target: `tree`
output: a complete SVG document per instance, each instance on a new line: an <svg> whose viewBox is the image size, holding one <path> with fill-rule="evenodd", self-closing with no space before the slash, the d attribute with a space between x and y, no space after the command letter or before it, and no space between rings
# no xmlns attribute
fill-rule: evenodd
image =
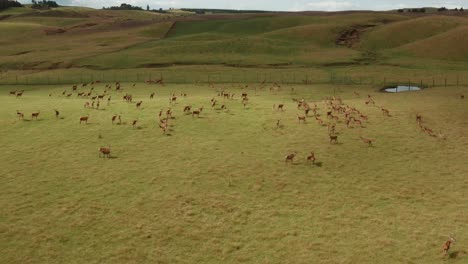
<svg viewBox="0 0 468 264"><path fill-rule="evenodd" d="M0 10L12 7L23 7L23 5L16 1L6 0L0 0Z"/></svg>
<svg viewBox="0 0 468 264"><path fill-rule="evenodd" d="M150 9L149 5L148 4L146 10L149 11Z"/></svg>

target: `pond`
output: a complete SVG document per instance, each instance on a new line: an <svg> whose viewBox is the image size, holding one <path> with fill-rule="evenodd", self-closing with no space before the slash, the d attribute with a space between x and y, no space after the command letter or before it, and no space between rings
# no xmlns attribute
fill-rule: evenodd
<svg viewBox="0 0 468 264"><path fill-rule="evenodd" d="M417 91L421 90L421 88L416 86L410 86L400 85L396 87L392 87L384 89L385 92L394 93L404 92L413 91Z"/></svg>

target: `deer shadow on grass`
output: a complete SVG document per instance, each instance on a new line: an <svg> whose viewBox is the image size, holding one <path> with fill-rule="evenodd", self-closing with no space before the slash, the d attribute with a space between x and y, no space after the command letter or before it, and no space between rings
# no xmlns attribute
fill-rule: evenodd
<svg viewBox="0 0 468 264"><path fill-rule="evenodd" d="M467 254L467 252L463 250L459 251L456 251L452 252L448 255L450 259L455 259L459 257L463 256Z"/></svg>
<svg viewBox="0 0 468 264"><path fill-rule="evenodd" d="M312 165L315 167L319 167L319 168L323 166L323 162L316 162Z"/></svg>

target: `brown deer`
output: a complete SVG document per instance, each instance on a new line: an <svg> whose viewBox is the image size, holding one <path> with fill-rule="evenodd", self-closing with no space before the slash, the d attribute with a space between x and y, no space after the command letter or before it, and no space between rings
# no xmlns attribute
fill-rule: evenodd
<svg viewBox="0 0 468 264"><path fill-rule="evenodd" d="M276 128L280 128L281 127L280 120L277 120L276 124Z"/></svg>
<svg viewBox="0 0 468 264"><path fill-rule="evenodd" d="M361 136L360 135L361 140L365 143L369 145L367 146L372 146L374 140L373 139L365 138Z"/></svg>
<svg viewBox="0 0 468 264"><path fill-rule="evenodd" d="M314 152L311 152L309 156L307 156L307 162L312 162L310 163L315 164L315 159L316 161L315 154Z"/></svg>
<svg viewBox="0 0 468 264"><path fill-rule="evenodd" d="M134 129L136 125L138 120L133 120L132 125L132 126Z"/></svg>
<svg viewBox="0 0 468 264"><path fill-rule="evenodd" d="M24 115L21 111L20 113L17 109L17 113L18 119L20 119L24 120Z"/></svg>
<svg viewBox="0 0 468 264"><path fill-rule="evenodd" d="M449 240L444 243L443 248L444 256L447 256L448 252L452 245L453 244L455 243L455 240L451 234Z"/></svg>
<svg viewBox="0 0 468 264"><path fill-rule="evenodd" d="M192 112L192 117L194 117L196 115L198 118L201 112L201 110L195 110L193 111Z"/></svg>
<svg viewBox="0 0 468 264"><path fill-rule="evenodd" d="M89 114L88 116L84 116L80 117L80 125L83 121L84 122L87 124L89 118Z"/></svg>
<svg viewBox="0 0 468 264"><path fill-rule="evenodd" d="M338 137L337 135L333 135L329 134L330 142L331 145L334 141L334 143L338 143Z"/></svg>
<svg viewBox="0 0 468 264"><path fill-rule="evenodd" d="M112 116L112 123L113 125L116 119L117 119L117 115L113 115L115 116Z"/></svg>
<svg viewBox="0 0 468 264"><path fill-rule="evenodd" d="M184 113L189 112L190 112L192 107L190 106L185 106L183 110Z"/></svg>
<svg viewBox="0 0 468 264"><path fill-rule="evenodd" d="M298 123L301 123L301 120L305 125L306 119L306 117L304 116L299 116L298 114Z"/></svg>
<svg viewBox="0 0 468 264"><path fill-rule="evenodd" d="M84 107L85 108L89 108L90 107L90 103L89 102L85 102Z"/></svg>
<svg viewBox="0 0 468 264"><path fill-rule="evenodd" d="M110 95L107 100L107 105L110 105L111 97Z"/></svg>
<svg viewBox="0 0 468 264"><path fill-rule="evenodd" d="M277 108L277 110L279 110L284 111L283 106L284 108L284 104L279 104Z"/></svg>
<svg viewBox="0 0 468 264"><path fill-rule="evenodd" d="M58 119L60 114L58 110L54 109L56 118Z"/></svg>
<svg viewBox="0 0 468 264"><path fill-rule="evenodd" d="M143 102L144 101L140 101L136 104L136 108L139 109L140 109L141 105Z"/></svg>
<svg viewBox="0 0 468 264"><path fill-rule="evenodd" d="M16 90L14 91L10 91L9 94L12 95L16 95L17 91Z"/></svg>
<svg viewBox="0 0 468 264"><path fill-rule="evenodd" d="M99 157L101 157L101 155L104 157L110 158L111 149L110 146L109 147L105 148L107 147L101 147L97 150L99 150Z"/></svg>
<svg viewBox="0 0 468 264"><path fill-rule="evenodd" d="M422 121L422 116L418 113L416 116L416 121L419 123L423 122Z"/></svg>
<svg viewBox="0 0 468 264"><path fill-rule="evenodd" d="M30 119L34 119L35 117L36 121L40 113L40 111L36 112L31 114L32 118Z"/></svg>
<svg viewBox="0 0 468 264"><path fill-rule="evenodd" d="M297 153L295 150L294 152L285 156L285 163L287 164L288 162L293 163L293 161L295 157L297 154Z"/></svg>
<svg viewBox="0 0 468 264"><path fill-rule="evenodd" d="M161 122L163 123L159 123L159 126L163 132L163 134L166 134L167 128L167 123Z"/></svg>
<svg viewBox="0 0 468 264"><path fill-rule="evenodd" d="M391 116L389 110L384 108L381 108L382 112L383 115L386 116L390 117Z"/></svg>
<svg viewBox="0 0 468 264"><path fill-rule="evenodd" d="M22 90L21 92L17 92L16 94L16 98L21 97L23 95L24 91Z"/></svg>
<svg viewBox="0 0 468 264"><path fill-rule="evenodd" d="M150 94L150 99L153 99L155 94L154 92Z"/></svg>

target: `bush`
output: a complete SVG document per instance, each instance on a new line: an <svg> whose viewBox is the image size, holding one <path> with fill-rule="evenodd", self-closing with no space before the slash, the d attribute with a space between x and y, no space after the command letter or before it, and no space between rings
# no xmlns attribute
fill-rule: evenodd
<svg viewBox="0 0 468 264"><path fill-rule="evenodd" d="M47 9L59 7L59 5L54 1L45 1L47 0L40 1L32 0L32 8L39 9Z"/></svg>

